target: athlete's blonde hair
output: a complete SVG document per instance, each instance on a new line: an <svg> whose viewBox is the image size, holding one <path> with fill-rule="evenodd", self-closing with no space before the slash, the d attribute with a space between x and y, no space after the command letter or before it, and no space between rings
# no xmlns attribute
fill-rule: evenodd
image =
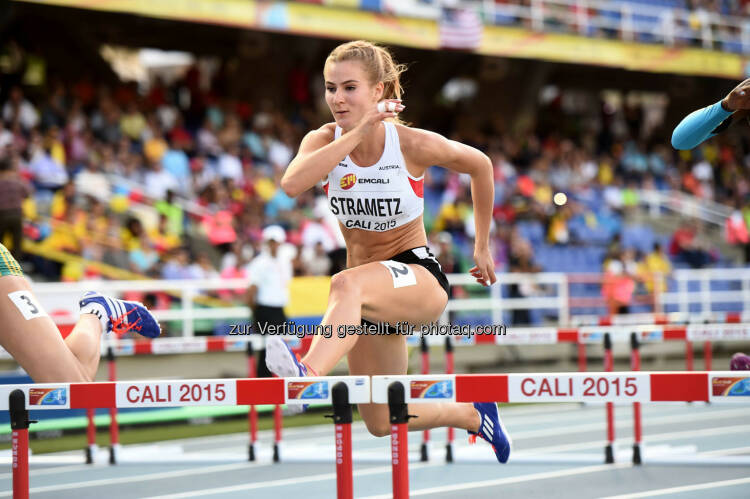
<svg viewBox="0 0 750 499"><path fill-rule="evenodd" d="M326 60L326 66L331 62L354 60L361 62L370 79L370 83L374 85L382 81L384 85L383 99L401 99L403 92L399 76L407 69L405 65L397 63L388 49L384 47L365 40L358 40L345 43L338 46L330 53Z"/></svg>

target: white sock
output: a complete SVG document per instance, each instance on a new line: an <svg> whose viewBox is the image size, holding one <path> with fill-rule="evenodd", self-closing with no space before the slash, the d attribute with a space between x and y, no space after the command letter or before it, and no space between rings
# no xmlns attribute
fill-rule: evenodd
<svg viewBox="0 0 750 499"><path fill-rule="evenodd" d="M80 314L92 314L96 316L99 320L101 324L103 333L108 332L109 318L103 305L95 302L91 302L80 308Z"/></svg>

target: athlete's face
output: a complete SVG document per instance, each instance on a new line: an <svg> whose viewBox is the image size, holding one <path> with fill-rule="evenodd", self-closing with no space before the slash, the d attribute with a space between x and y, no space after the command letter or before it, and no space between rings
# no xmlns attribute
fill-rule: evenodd
<svg viewBox="0 0 750 499"><path fill-rule="evenodd" d="M376 108L378 101L382 98L383 90L383 82L372 85L363 66L359 61L342 61L328 63L324 70L326 93L326 101L337 124L345 130L353 128L367 112Z"/></svg>

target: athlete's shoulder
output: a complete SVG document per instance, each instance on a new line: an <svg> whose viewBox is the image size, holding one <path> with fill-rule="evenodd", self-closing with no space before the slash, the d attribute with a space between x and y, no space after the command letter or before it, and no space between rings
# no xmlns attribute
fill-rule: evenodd
<svg viewBox="0 0 750 499"><path fill-rule="evenodd" d="M398 134L402 152L418 161L426 154L428 154L447 139L440 134L427 130L418 128L414 128L399 124L395 124Z"/></svg>
<svg viewBox="0 0 750 499"><path fill-rule="evenodd" d="M328 123L317 129L309 131L304 137L301 142L298 154L306 154L312 152L325 146L333 141L335 137L335 123Z"/></svg>
<svg viewBox="0 0 750 499"><path fill-rule="evenodd" d="M438 141L442 141L446 140L442 135L428 130L406 126L401 124L395 124L396 128L402 148L416 149L428 147Z"/></svg>
<svg viewBox="0 0 750 499"><path fill-rule="evenodd" d="M308 132L308 136L312 136L319 140L326 140L329 142L334 141L335 135L336 123L326 123L319 128Z"/></svg>

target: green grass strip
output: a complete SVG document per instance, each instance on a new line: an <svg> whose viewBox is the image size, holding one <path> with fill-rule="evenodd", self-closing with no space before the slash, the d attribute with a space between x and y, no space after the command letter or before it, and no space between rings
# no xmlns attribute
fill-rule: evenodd
<svg viewBox="0 0 750 499"><path fill-rule="evenodd" d="M148 411L136 411L124 413L118 413L117 420L119 425L131 425L163 423L173 421L183 421L193 419L225 417L230 417L244 415L248 413L248 406L198 406L194 407L182 407ZM59 418L40 421L29 426L29 433L53 431L79 430L87 427L88 421L86 416L75 416L77 417ZM110 423L110 414L97 414L94 419L95 427L108 427ZM256 405L259 414L269 413L273 411L274 405ZM0 425L0 435L7 435L11 433L10 425ZM310 408L325 407L321 404L312 404Z"/></svg>
<svg viewBox="0 0 750 499"><path fill-rule="evenodd" d="M155 427L129 428L120 432L120 443L124 445L157 442L178 439L237 433L238 441L248 443L248 423L246 418L234 418L228 420L216 421L206 424L190 424L160 425ZM87 445L86 433L72 435L57 436L53 438L30 438L30 447L33 454L41 454L53 452L83 450ZM330 423L331 419L323 417L330 411L320 410L284 418L283 427L288 428ZM269 430L273 428L273 419L267 410L264 416L259 418L259 430ZM109 446L109 436L107 428L100 428L97 432L97 444L101 447ZM0 451L11 447L10 442L1 442ZM361 420L355 410L354 417L355 422ZM332 435L333 439L333 428L331 428Z"/></svg>

